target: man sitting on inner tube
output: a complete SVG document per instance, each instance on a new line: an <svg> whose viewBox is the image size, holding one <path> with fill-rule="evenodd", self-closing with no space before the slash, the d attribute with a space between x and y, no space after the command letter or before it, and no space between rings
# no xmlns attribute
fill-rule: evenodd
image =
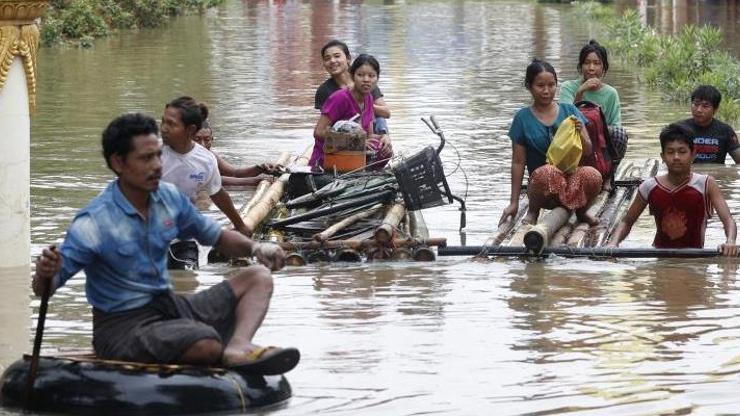
<svg viewBox="0 0 740 416"><path fill-rule="evenodd" d="M223 229L212 220L200 214L187 197L170 184L162 182L161 147L157 138L158 130L155 120L145 115L131 113L115 118L102 133L103 153L107 164L118 176L107 188L76 215L59 250L52 246L46 249L37 260L32 284L35 295L41 295L48 284L52 293L80 270L85 269L87 298L93 307L93 346L99 358L150 363L172 363L202 365L221 365L256 374L281 374L295 368L301 356L296 348L260 347L251 342L267 311L273 288L271 272L283 268L285 253L276 245L256 242L237 232ZM235 276L206 290L190 296L177 295L172 290L166 266L166 255L170 242L176 238L183 239L196 238L201 244L216 246L220 252L234 256L253 256L263 264L251 266Z"/></svg>

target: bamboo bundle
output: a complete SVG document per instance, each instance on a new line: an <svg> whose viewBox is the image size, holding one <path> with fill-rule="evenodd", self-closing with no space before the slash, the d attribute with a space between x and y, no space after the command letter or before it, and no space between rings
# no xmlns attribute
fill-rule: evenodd
<svg viewBox="0 0 740 416"><path fill-rule="evenodd" d="M383 204L377 204L364 211L354 214L332 225L321 232L316 234L313 236L314 240L321 242L327 240L333 236L339 231L342 230L359 221L370 217L376 214L383 206Z"/></svg>
<svg viewBox="0 0 740 416"><path fill-rule="evenodd" d="M386 243L392 240L394 231L404 216L405 210L405 206L401 203L395 203L386 214L381 225L376 230L374 235L377 242L382 243Z"/></svg>
<svg viewBox="0 0 740 416"><path fill-rule="evenodd" d="M262 180L258 185L253 195L244 207L240 211L240 215L243 219L252 207L264 196L264 194L271 185L273 183L269 180ZM284 151L279 157L275 163L281 165L286 165L290 158L290 154Z"/></svg>
<svg viewBox="0 0 740 416"><path fill-rule="evenodd" d="M257 226L264 221L280 199L283 194L290 175L289 173L285 173L274 181L257 202L255 202L244 218L244 222L250 230L256 230ZM300 166L305 166L313 148L311 146L304 151L303 155L295 160L294 164Z"/></svg>
<svg viewBox="0 0 740 416"><path fill-rule="evenodd" d="M606 242L601 243L602 239L613 224L616 216L624 202L625 195L630 195L641 181L627 176L634 173L633 162L631 161L620 164L619 169L615 176L617 183L621 182L625 183L625 186L617 187L605 204L604 209L599 213L601 220L599 225L589 228L585 235L580 246L589 247L602 245ZM627 183L632 183L628 187Z"/></svg>
<svg viewBox="0 0 740 416"><path fill-rule="evenodd" d="M302 242L277 242L285 251L296 251L313 250L346 248L359 249L372 248L382 246L376 241L372 239L355 240L332 240L321 242L316 241ZM389 243L394 247L437 246L441 247L446 246L446 238L432 238L425 240L417 240L409 238L407 239L394 239Z"/></svg>

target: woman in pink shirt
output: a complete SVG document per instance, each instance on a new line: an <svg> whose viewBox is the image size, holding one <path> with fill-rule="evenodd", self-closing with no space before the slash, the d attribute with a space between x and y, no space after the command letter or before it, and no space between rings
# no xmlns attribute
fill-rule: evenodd
<svg viewBox="0 0 740 416"><path fill-rule="evenodd" d="M340 120L357 120L368 135L367 149L375 152L375 156L367 161L376 169L382 168L393 155L388 135L378 136L374 134L373 128L374 112L373 107L374 101L371 92L376 85L380 72L380 67L378 62L372 55L362 54L354 60L349 70L353 80L352 88L339 90L333 93L322 106L321 114L314 131L315 145L309 164L311 166L322 165L324 158L323 146L325 139L333 124Z"/></svg>

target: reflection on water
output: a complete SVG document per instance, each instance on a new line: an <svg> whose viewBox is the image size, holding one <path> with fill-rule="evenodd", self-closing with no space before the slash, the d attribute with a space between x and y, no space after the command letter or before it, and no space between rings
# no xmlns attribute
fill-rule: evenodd
<svg viewBox="0 0 740 416"><path fill-rule="evenodd" d="M642 414L733 413L740 403L735 394L739 369L740 329L736 264L713 261L596 261L553 258L541 263L502 259L482 263L446 258L433 263L331 264L288 269L276 274L274 301L256 342L301 347L303 362L289 375L295 394L289 406L271 412L277 414L337 413L342 414L551 414L564 412ZM226 158L244 164L276 159L282 150L297 153L312 143L311 132L318 115L312 104L315 88L325 78L318 55L319 48L334 36L348 41L354 54L371 51L381 62L380 85L393 112L391 128L395 149L407 155L438 141L418 119L434 113L450 141L442 156L453 192L468 196L468 244L484 243L509 196L510 141L504 136L514 112L530 100L522 85L526 64L535 56L552 61L562 80L576 77L576 56L593 29L567 6L540 5L530 1L338 2L268 2L232 1L208 14L177 19L168 28L115 36L97 42L93 50L42 49L40 62L39 109L32 126L32 223L34 255L48 242L59 240L74 213L102 189L111 176L99 153L99 133L109 120L123 111L144 111L158 118L166 101L186 92L211 106L216 150ZM615 62L607 79L622 95L623 118L631 135L628 158L638 162L658 154L657 132L667 122L688 116L688 106L665 104L658 95L647 90L636 75ZM53 298L47 323L46 347L89 348L91 337L90 309L84 298L84 279L79 276ZM207 265L197 273L173 273L175 289L188 294L211 285L235 270L223 265ZM431 234L457 244L458 208L449 206L424 211ZM740 178L734 165L712 169L736 216L740 209ZM626 246L649 246L655 225L647 214L636 224ZM721 224L715 218L708 227L708 247L724 240ZM27 318L27 288L12 291ZM248 195L234 194L235 201L244 203Z"/></svg>

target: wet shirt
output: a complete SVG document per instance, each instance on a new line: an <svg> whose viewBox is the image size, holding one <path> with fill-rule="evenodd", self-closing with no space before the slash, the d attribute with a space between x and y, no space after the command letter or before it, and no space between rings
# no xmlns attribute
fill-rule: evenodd
<svg viewBox="0 0 740 416"><path fill-rule="evenodd" d="M326 100L335 92L341 88L332 77L323 82L319 87L316 92L315 97L315 109L321 109ZM374 101L384 96L383 95L377 84L371 91Z"/></svg>
<svg viewBox="0 0 740 416"><path fill-rule="evenodd" d="M156 295L170 289L166 255L170 243L174 238L186 239L195 238L204 245L215 245L221 234L221 226L199 213L186 196L177 190L174 185L162 182L157 190L150 194L148 218L144 219L121 192L117 181L112 181L105 190L77 214L67 231L66 238L60 249L63 259L62 269L54 279L55 287L61 286L81 269L85 270L87 299L91 305L105 312L120 312L144 306Z"/></svg>
<svg viewBox="0 0 740 416"><path fill-rule="evenodd" d="M599 105L604 113L606 120L608 126L617 126L621 125L621 111L619 95L615 88L602 82L602 87L594 91L590 90L583 92L583 100L590 101ZM559 98L559 102L564 103L574 104L576 92L583 82L582 79L564 81L560 87Z"/></svg>
<svg viewBox="0 0 740 416"><path fill-rule="evenodd" d="M215 155L204 147L196 143L188 153L180 154L165 144L162 148L162 180L173 184L182 192L190 198L191 202L195 203L199 199L199 194L203 193L210 196L218 192L222 187L221 176L218 170L218 163Z"/></svg>
<svg viewBox="0 0 740 416"><path fill-rule="evenodd" d="M657 229L653 245L657 248L703 248L707 221L712 211L711 203L707 195L707 184L708 176L692 173L689 179L684 183L671 190L666 187L655 177L646 180L638 188L639 197L649 205L650 212L655 218Z"/></svg>
<svg viewBox="0 0 740 416"><path fill-rule="evenodd" d="M533 113L530 107L526 107L518 110L513 120L509 130L508 135L512 141L516 144L524 145L527 150L527 158L526 162L528 171L531 177L532 172L539 167L546 164L546 153L554 135L561 123L570 115L575 115L584 125L588 123L582 113L572 104L559 103L558 114L552 125L548 126L539 121Z"/></svg>
<svg viewBox="0 0 740 416"><path fill-rule="evenodd" d="M728 153L738 149L740 146L738 139L732 127L715 119L707 126L703 127L699 125L691 118L681 122L694 132L694 149L697 153L693 163L715 163L724 164Z"/></svg>
<svg viewBox="0 0 740 416"><path fill-rule="evenodd" d="M348 89L340 89L330 96L324 104L322 108L321 113L329 118L331 125L340 120L350 120L360 114L359 123L366 132L370 132L374 117L374 112L373 108L374 100L371 93L364 96L363 109L359 106ZM323 164L324 154L323 147L324 143L324 139L315 136L315 143L312 155L309 161L309 166L319 165Z"/></svg>

